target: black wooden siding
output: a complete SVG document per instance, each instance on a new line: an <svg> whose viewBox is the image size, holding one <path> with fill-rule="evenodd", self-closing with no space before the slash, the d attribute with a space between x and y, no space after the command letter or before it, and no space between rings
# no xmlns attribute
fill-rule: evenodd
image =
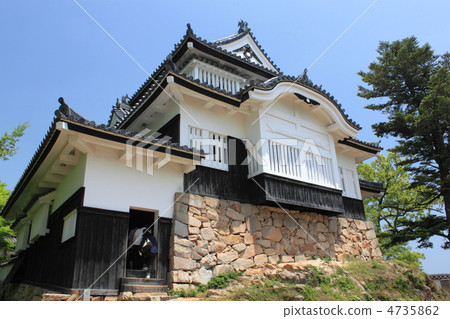
<svg viewBox="0 0 450 319"><path fill-rule="evenodd" d="M343 197L344 209L345 211L343 216L342 217L352 218L362 220L366 220L364 207L363 202L362 200L345 197Z"/></svg>
<svg viewBox="0 0 450 319"><path fill-rule="evenodd" d="M78 211L76 241L77 245L75 269L73 283L74 288L106 289L113 290L119 290L120 278L125 277L126 265L126 256L125 252L127 247L128 225L129 214L122 212L104 210L86 207L80 207Z"/></svg>
<svg viewBox="0 0 450 319"><path fill-rule="evenodd" d="M40 238L25 251L20 253L21 257L24 255L24 259L19 268L12 281L17 282L27 282L43 286L56 287L71 288L72 284L75 262L76 242L74 237L61 244L63 225L63 218L72 211L82 205L84 194L84 188L81 188L73 195L59 208L49 217L48 224L49 233L45 236Z"/></svg>
<svg viewBox="0 0 450 319"><path fill-rule="evenodd" d="M158 138L163 138L161 137L167 136L171 137L171 142L175 143L179 143L180 141L180 113L175 116L159 129L156 131L161 134Z"/></svg>
<svg viewBox="0 0 450 319"><path fill-rule="evenodd" d="M251 178L252 202L256 204L266 204L278 206L276 203L277 202L288 208L298 208L301 210L306 210L336 215L344 213L344 205L342 199L341 191L315 185L268 174L262 174L255 177L253 181Z"/></svg>
<svg viewBox="0 0 450 319"><path fill-rule="evenodd" d="M189 173L184 175L184 187L189 193L209 196L229 199L244 202L250 202L248 174L248 165L241 165L247 157L247 152L244 143L239 139L229 136L227 137L228 145L229 170L225 171L202 166L197 166L195 170Z"/></svg>

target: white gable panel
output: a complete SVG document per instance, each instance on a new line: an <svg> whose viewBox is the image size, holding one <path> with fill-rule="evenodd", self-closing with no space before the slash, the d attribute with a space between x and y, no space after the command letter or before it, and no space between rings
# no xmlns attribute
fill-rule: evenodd
<svg viewBox="0 0 450 319"><path fill-rule="evenodd" d="M274 65L271 63L261 51L250 35L247 34L241 38L231 42L219 45L219 47L232 53L236 54L242 58L254 63L258 64L273 71L278 72ZM243 49L247 46L255 56L244 53L248 50Z"/></svg>

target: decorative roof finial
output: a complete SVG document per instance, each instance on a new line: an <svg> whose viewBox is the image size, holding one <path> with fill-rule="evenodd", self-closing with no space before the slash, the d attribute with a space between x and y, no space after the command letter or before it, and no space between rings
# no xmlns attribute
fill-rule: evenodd
<svg viewBox="0 0 450 319"><path fill-rule="evenodd" d="M187 28L186 35L194 35L194 33L191 27L190 23L187 23Z"/></svg>
<svg viewBox="0 0 450 319"><path fill-rule="evenodd" d="M238 23L239 28L238 33L248 33L250 30L249 26L248 28L248 23L242 20L241 19Z"/></svg>

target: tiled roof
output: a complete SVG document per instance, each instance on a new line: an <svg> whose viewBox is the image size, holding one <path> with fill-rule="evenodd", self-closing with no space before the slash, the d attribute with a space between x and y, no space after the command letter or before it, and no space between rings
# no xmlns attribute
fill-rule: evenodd
<svg viewBox="0 0 450 319"><path fill-rule="evenodd" d="M450 279L450 274L429 274L429 277L434 280L449 279Z"/></svg>
<svg viewBox="0 0 450 319"><path fill-rule="evenodd" d="M61 107L55 112L57 118L62 119L68 120L72 122L87 126L107 132L114 133L126 137L146 141L153 144L158 144L168 148L175 149L191 153L201 154L205 154L203 150L198 150L194 148L190 148L186 146L182 146L178 143L173 143L164 139L160 138L156 138L151 135L147 137L143 136L138 132L131 131L127 131L122 129L117 129L112 127L108 127L104 124L97 125L94 121L90 121L86 119L80 115L71 108L64 102L63 98L60 98Z"/></svg>
<svg viewBox="0 0 450 319"><path fill-rule="evenodd" d="M320 94L330 100L333 104L343 116L346 121L353 127L359 131L362 127L354 121L349 118L348 114L345 113L345 110L340 103L336 100L334 96L321 87L323 85L317 85L312 82L304 73L303 75L298 77L288 76L283 75L281 76L274 77L264 82L263 82L248 86L241 94L245 94L246 92L251 90L255 88L262 89L272 89L278 84L282 82L287 82L299 84L312 90Z"/></svg>
<svg viewBox="0 0 450 319"><path fill-rule="evenodd" d="M370 181L359 179L359 181L360 187L372 189L381 191L384 190L383 183L379 182Z"/></svg>
<svg viewBox="0 0 450 319"><path fill-rule="evenodd" d="M279 83L284 82L296 83L313 90L325 97L332 102L350 125L359 131L362 127L349 118L341 104L328 92L319 85L314 84L307 76L305 72L301 77L285 76L281 72L277 73L270 70L255 63L246 60L240 57L235 54L220 48L219 45L225 41L234 41L238 36L245 35L247 31L251 36L250 28L246 31L241 29L236 35L212 42L208 42L195 35L190 25L188 24L186 34L167 57L146 81L133 95L129 100L129 110L123 112L113 107L112 113L108 122L109 127L115 111L120 120L115 127L120 127L143 103L159 86L169 72L182 76L190 80L195 82L199 85L220 93L240 99L245 99L245 93L255 88L264 89L270 89L274 87ZM198 41L210 48L225 54L247 64L271 73L274 76L264 82L256 82L251 80L248 84L239 91L234 94L216 88L205 83L201 83L184 74L181 74L172 59L177 52L189 39Z"/></svg>
<svg viewBox="0 0 450 319"><path fill-rule="evenodd" d="M379 146L380 142L367 142L356 139L352 137L348 137L341 140L340 139L339 143L346 144L350 144L361 145L359 146L370 148L377 151L381 151L383 148Z"/></svg>
<svg viewBox="0 0 450 319"><path fill-rule="evenodd" d="M55 116L43 140L40 144L15 187L0 213L0 216L3 216L21 192L32 174L37 168L40 162L46 155L49 151L48 146L53 143L59 134L59 132L56 128L56 123L61 120L66 120L86 126L128 138L134 138L152 144L159 145L163 147L172 149L197 155L204 156L205 154L203 150L198 150L167 141L166 139L160 139L149 136L149 137L144 138L137 133L109 127L104 124L97 125L96 122L87 120L76 112L66 104L62 97L57 100L62 104L56 112L55 110Z"/></svg>
<svg viewBox="0 0 450 319"><path fill-rule="evenodd" d="M281 71L273 61L267 54L256 39L251 30L248 26L247 22L246 22L242 20L238 23L239 28L238 33L235 34L224 38L213 41L212 43L216 45L221 45L230 43L240 39L246 35L247 34L249 34L252 39L266 58L275 68L280 74L282 72Z"/></svg>

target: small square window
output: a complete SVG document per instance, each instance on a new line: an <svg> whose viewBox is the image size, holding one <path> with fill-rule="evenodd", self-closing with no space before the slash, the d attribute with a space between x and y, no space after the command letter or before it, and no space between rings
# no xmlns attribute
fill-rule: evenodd
<svg viewBox="0 0 450 319"><path fill-rule="evenodd" d="M63 228L61 243L62 243L75 236L76 228L77 215L77 211L75 210L70 213L64 217L64 221Z"/></svg>

